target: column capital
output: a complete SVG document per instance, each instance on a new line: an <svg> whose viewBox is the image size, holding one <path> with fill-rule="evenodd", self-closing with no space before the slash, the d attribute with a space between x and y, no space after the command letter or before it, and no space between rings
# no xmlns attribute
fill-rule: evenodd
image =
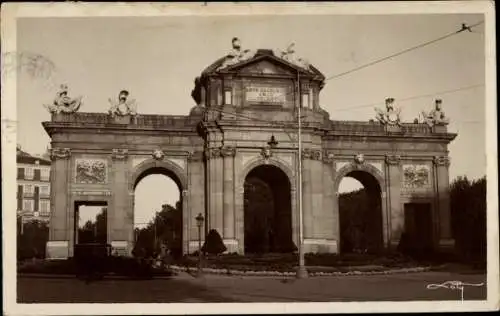
<svg viewBox="0 0 500 316"><path fill-rule="evenodd" d="M236 148L231 146L225 146L220 148L220 153L222 157L234 157L236 154Z"/></svg>
<svg viewBox="0 0 500 316"><path fill-rule="evenodd" d="M188 153L187 158L188 161L199 161L203 160L204 153L202 152L204 151L192 151Z"/></svg>
<svg viewBox="0 0 500 316"><path fill-rule="evenodd" d="M302 150L302 158L305 159L317 160L321 160L322 155L320 150L306 148Z"/></svg>
<svg viewBox="0 0 500 316"><path fill-rule="evenodd" d="M68 148L52 148L50 154L51 160L64 159L68 159L71 155L71 150Z"/></svg>
<svg viewBox="0 0 500 316"><path fill-rule="evenodd" d="M433 163L437 166L449 166L451 162L451 161L450 157L446 156L434 156L433 161Z"/></svg>
<svg viewBox="0 0 500 316"><path fill-rule="evenodd" d="M322 156L323 162L328 164L333 163L335 157L333 152L331 151L324 151Z"/></svg>
<svg viewBox="0 0 500 316"><path fill-rule="evenodd" d="M220 148L205 148L204 153L206 159L208 160L214 158L221 157L221 152Z"/></svg>
<svg viewBox="0 0 500 316"><path fill-rule="evenodd" d="M111 156L113 160L123 160L127 159L128 155L128 149L113 149L112 152Z"/></svg>
<svg viewBox="0 0 500 316"><path fill-rule="evenodd" d="M399 165L401 161L401 156L399 155L386 155L385 157L385 161L387 165Z"/></svg>

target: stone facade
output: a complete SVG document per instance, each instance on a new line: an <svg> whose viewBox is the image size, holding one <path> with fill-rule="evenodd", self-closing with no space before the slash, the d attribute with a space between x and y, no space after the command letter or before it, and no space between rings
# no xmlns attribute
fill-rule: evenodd
<svg viewBox="0 0 500 316"><path fill-rule="evenodd" d="M182 194L183 222L183 249L185 253L197 250L199 237L195 217L200 212L205 214L204 234L210 229L217 229L230 252L244 253L244 181L249 172L260 165L271 165L285 173L291 184L291 207L293 240L298 246L298 158L303 161L303 231L305 252L324 252L335 253L339 251L339 228L338 187L343 176L359 177L363 182L376 184L381 202L383 241L385 248L397 245L404 227L404 205L415 200L430 203L433 217L433 236L435 246L450 244L450 229L447 145L457 136L446 132L446 127L438 132L426 124L402 124L389 126L373 122L350 122L330 120L329 115L319 107L319 94L324 84L324 76L313 67L300 67L276 56L270 50L258 50L253 57L221 69L224 58L208 67L196 81L193 97L197 103L188 116L148 115L122 116L118 117L103 113L54 113L51 121L42 123L52 140L52 146L58 154L52 157L52 216L50 230L49 254L72 256L74 241L74 204L79 201L99 201L108 203L108 242L130 253L133 246L133 209L135 184L151 170L165 173L177 183ZM298 153L296 108L300 101L302 105L302 153ZM276 143L270 143L272 135Z"/></svg>

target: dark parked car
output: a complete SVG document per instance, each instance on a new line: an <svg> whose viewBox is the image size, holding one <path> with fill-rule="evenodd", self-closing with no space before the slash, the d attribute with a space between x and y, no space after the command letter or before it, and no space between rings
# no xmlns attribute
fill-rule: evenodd
<svg viewBox="0 0 500 316"><path fill-rule="evenodd" d="M76 265L77 277L81 278L82 277L88 280L93 279L102 279L105 274L112 273L117 275L138 278L151 278L153 275L153 271L152 262L143 258L135 258L119 256L114 256L112 253L112 247L108 244L86 243L87 244L76 244L74 258Z"/></svg>
<svg viewBox="0 0 500 316"><path fill-rule="evenodd" d="M76 266L77 275L78 277L97 278L102 278L105 273L109 272L111 252L111 245L107 244L89 243L84 244L79 244L75 245L74 258Z"/></svg>

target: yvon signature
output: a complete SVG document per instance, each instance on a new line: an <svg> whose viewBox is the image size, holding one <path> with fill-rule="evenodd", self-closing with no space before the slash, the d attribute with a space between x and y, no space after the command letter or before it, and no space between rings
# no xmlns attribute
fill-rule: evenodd
<svg viewBox="0 0 500 316"><path fill-rule="evenodd" d="M461 295L461 301L465 300L464 299L464 289L467 285L468 286L480 287L484 285L484 283L479 283L475 284L471 283L466 283L459 281L447 281L441 284L431 284L427 285L427 289L431 289L432 290L436 289L443 288L454 290L459 290Z"/></svg>

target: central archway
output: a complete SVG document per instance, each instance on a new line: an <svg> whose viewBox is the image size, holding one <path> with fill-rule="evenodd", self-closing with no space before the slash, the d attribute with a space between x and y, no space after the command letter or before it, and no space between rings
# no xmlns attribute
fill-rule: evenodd
<svg viewBox="0 0 500 316"><path fill-rule="evenodd" d="M277 253L292 252L294 249L292 234L291 183L287 175L278 167L271 165L261 165L252 169L245 178L244 185L244 249L245 253L266 253L273 252Z"/></svg>

